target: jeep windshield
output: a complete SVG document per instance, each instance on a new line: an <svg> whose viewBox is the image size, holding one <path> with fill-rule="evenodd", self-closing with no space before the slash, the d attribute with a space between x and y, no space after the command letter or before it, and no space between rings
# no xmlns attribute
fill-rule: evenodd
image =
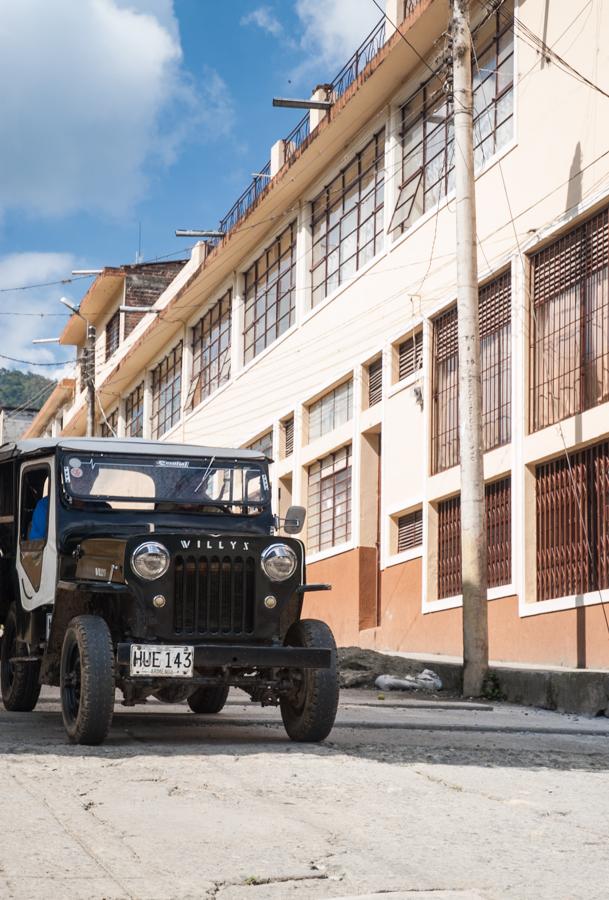
<svg viewBox="0 0 609 900"><path fill-rule="evenodd" d="M260 463L243 460L210 457L204 458L144 457L98 454L65 453L61 461L61 475L64 494L71 506L92 505L99 509L176 510L198 513L226 513L238 515L254 515L262 511L270 502L268 479L265 468Z"/></svg>

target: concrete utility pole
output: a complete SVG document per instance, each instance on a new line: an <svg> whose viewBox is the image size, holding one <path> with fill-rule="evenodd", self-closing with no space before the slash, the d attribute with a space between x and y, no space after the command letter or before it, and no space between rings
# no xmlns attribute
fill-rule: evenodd
<svg viewBox="0 0 609 900"><path fill-rule="evenodd" d="M86 373L87 395L87 423L86 434L88 438L94 436L95 430L95 352L96 330L94 325L86 323L86 343L84 348L85 358L85 364L84 369Z"/></svg>
<svg viewBox="0 0 609 900"><path fill-rule="evenodd" d="M473 106L471 82L471 37L469 25L469 0L452 0L453 12L452 20L456 210L457 277L459 368L459 418L461 485L461 522L463 621L463 691L465 696L480 696L488 669L487 556L481 412L482 403L478 303L476 216L473 141Z"/></svg>

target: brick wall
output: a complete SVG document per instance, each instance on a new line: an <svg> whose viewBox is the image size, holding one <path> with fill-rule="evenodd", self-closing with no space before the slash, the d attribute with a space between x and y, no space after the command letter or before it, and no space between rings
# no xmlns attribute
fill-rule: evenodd
<svg viewBox="0 0 609 900"><path fill-rule="evenodd" d="M125 304L129 306L143 307L153 305L158 298L183 267L186 261L179 261L139 264L124 267L126 279ZM125 313L125 338L136 326L143 317L136 313Z"/></svg>

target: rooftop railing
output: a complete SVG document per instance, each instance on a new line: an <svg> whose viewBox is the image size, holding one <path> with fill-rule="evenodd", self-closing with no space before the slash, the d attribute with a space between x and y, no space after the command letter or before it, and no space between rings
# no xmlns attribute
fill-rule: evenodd
<svg viewBox="0 0 609 900"><path fill-rule="evenodd" d="M331 83L331 95L335 101L343 95L382 48L385 42L385 16L383 16ZM269 161L236 201L228 212L220 222L220 230L226 234L232 230L264 191L270 180L270 161ZM302 145L310 134L310 117L308 111L285 138L286 159L290 158ZM422 0L404 0L404 19L409 16Z"/></svg>

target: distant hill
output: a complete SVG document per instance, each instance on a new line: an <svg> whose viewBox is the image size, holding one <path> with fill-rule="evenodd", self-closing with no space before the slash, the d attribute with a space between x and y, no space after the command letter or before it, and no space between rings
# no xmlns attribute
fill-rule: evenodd
<svg viewBox="0 0 609 900"><path fill-rule="evenodd" d="M56 382L34 373L0 368L0 408L9 407L26 407L37 410L41 408L55 386Z"/></svg>

